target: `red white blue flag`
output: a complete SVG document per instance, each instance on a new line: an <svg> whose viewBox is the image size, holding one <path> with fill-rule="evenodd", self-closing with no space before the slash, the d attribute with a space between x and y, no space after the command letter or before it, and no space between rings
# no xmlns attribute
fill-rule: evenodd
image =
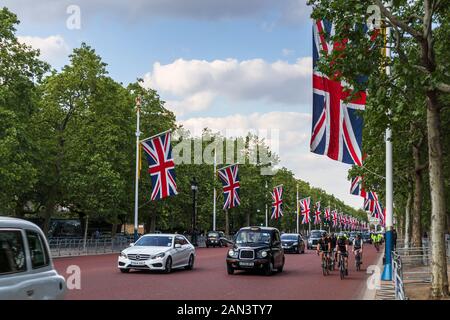
<svg viewBox="0 0 450 320"><path fill-rule="evenodd" d="M165 198L177 194L177 187L175 179L175 165L172 154L171 141L171 136L170 132L166 132L142 141L141 144L146 154L149 166L148 171L151 177L152 189L151 200L156 200Z"/></svg>
<svg viewBox="0 0 450 320"><path fill-rule="evenodd" d="M272 203L272 212L271 219L279 219L282 215L283 217L282 209L282 205L283 201L282 198L283 190L283 186L282 185L274 187L272 195L273 202Z"/></svg>
<svg viewBox="0 0 450 320"><path fill-rule="evenodd" d="M338 218L338 214L336 210L333 210L331 214L332 214L332 217L333 227L337 227L337 226L339 222Z"/></svg>
<svg viewBox="0 0 450 320"><path fill-rule="evenodd" d="M300 201L301 213L303 216L302 220L302 224L308 224L310 221L310 197L305 198L298 201Z"/></svg>
<svg viewBox="0 0 450 320"><path fill-rule="evenodd" d="M324 218L326 221L330 221L330 212L331 208L330 207L326 207L324 213Z"/></svg>
<svg viewBox="0 0 450 320"><path fill-rule="evenodd" d="M315 211L314 220L314 224L320 224L321 222L321 216L320 205L320 201L318 202L316 202Z"/></svg>
<svg viewBox="0 0 450 320"><path fill-rule="evenodd" d="M325 155L334 160L340 161L349 164L362 165L362 137L363 119L358 113L359 110L364 110L366 102L366 92L357 92L350 102L346 100L353 94L345 88L344 84L331 78L321 73L318 69L318 61L323 54L329 55L335 50L339 50L344 46L346 41L335 43L329 42L329 36L334 36L335 30L334 26L328 21L322 20L318 20L314 22L313 35L313 107L312 130L310 145L311 152L318 154Z"/></svg>
<svg viewBox="0 0 450 320"><path fill-rule="evenodd" d="M223 186L224 204L223 209L229 209L240 205L240 200L239 193L240 185L238 171L238 165L234 164L220 169L218 171L218 176L221 181Z"/></svg>
<svg viewBox="0 0 450 320"><path fill-rule="evenodd" d="M361 176L357 176L351 180L351 184L350 193L354 195L358 195L362 197L366 198L366 192L362 185L363 177Z"/></svg>

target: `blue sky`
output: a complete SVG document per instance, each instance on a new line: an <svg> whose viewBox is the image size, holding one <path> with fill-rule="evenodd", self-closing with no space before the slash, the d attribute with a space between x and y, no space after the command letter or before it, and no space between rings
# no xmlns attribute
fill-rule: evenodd
<svg viewBox="0 0 450 320"><path fill-rule="evenodd" d="M309 152L311 100L311 22L309 18L310 9L306 7L304 0L244 0L226 1L204 0L136 0L131 2L115 0L80 0L76 1L56 0L7 0L2 2L18 15L21 22L17 32L23 42L41 49L42 57L58 69L68 62L67 56L72 49L85 42L92 46L108 65L108 71L114 79L126 84L140 77L144 78L146 85L157 90L167 103L167 107L175 112L179 121L189 129L193 130L207 126L223 131L229 129L280 129L279 151L281 158L281 163L293 171L298 177L337 196L348 204L360 208L363 200L349 194L349 183L346 179L349 166ZM81 29L70 30L66 27L67 7L72 4L79 5L81 16Z"/></svg>

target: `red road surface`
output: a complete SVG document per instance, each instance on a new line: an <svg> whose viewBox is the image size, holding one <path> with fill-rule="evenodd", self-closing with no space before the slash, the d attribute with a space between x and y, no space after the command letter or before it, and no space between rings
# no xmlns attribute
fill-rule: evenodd
<svg viewBox="0 0 450 320"><path fill-rule="evenodd" d="M285 300L300 299L360 299L366 287L366 279L370 276L365 272L368 265L376 264L380 254L371 246L367 246L364 252L364 263L360 272L355 271L353 256L349 259L349 276L341 281L337 270L324 278L320 265L320 260L314 251L308 251L304 254L286 254L286 264L283 272L275 274L269 277L255 273L237 272L233 275L228 275L226 271L225 257L228 249L224 248L198 248L194 270L176 270L170 274L157 273L145 271L132 271L127 274L122 274L117 267L117 254L54 259L54 264L59 273L67 278L67 266L76 265L81 268L81 290L69 290L65 299L168 299L181 300L197 299L202 300L213 299L217 300L260 299L281 299Z"/></svg>

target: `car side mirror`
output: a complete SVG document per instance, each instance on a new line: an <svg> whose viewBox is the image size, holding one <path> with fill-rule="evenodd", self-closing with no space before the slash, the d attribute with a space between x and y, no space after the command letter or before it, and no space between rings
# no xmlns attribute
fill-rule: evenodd
<svg viewBox="0 0 450 320"><path fill-rule="evenodd" d="M176 244L175 243L174 248L181 248L181 244Z"/></svg>
<svg viewBox="0 0 450 320"><path fill-rule="evenodd" d="M129 246L131 247L135 245L135 243L130 243Z"/></svg>

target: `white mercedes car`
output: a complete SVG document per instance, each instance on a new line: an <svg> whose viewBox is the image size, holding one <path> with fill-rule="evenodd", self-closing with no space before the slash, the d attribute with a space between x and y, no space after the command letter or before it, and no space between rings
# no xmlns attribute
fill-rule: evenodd
<svg viewBox="0 0 450 320"><path fill-rule="evenodd" d="M143 270L158 270L170 273L173 268L183 268L190 270L194 268L195 250L194 246L183 236L176 234L148 234L142 236L137 242L131 245L120 253L118 260L118 267L120 271L125 273L130 271L130 269Z"/></svg>

